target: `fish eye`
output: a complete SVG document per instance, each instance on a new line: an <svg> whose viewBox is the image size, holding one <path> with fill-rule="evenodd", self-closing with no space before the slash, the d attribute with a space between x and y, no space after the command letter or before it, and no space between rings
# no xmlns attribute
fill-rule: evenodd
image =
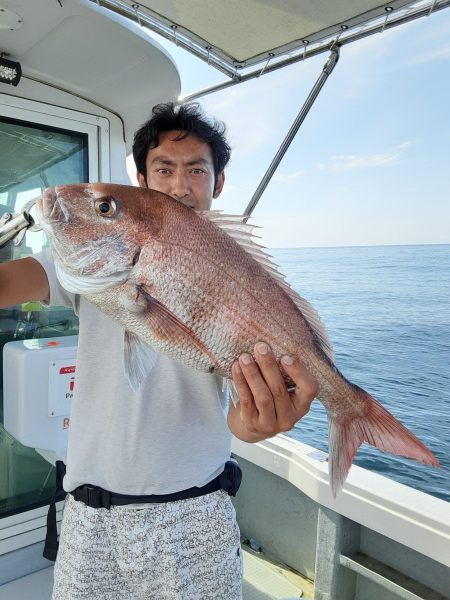
<svg viewBox="0 0 450 600"><path fill-rule="evenodd" d="M101 216L105 217L109 217L113 216L117 209L117 205L116 201L112 198L102 198L96 200L94 206L96 212Z"/></svg>

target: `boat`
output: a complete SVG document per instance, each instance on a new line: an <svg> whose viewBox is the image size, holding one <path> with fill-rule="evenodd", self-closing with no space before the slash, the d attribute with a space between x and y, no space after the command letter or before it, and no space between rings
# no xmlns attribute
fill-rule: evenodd
<svg viewBox="0 0 450 600"><path fill-rule="evenodd" d="M180 73L169 52L147 32L154 32L188 51L222 73L225 81L184 97L188 101L322 54L325 60L321 73L243 214L250 216L288 147L327 80L346 45L448 8L450 0L376 2L371 0L304 2L178 0L174 2L119 0L0 0L0 261L34 254L46 242L42 234L33 230L28 211L33 198L50 185L79 181L129 182L126 163L135 129L147 119L154 103L180 98ZM234 439L232 449L243 470L243 485L234 501L242 534L245 600L308 598L316 600L434 600L450 598L450 503L354 465L341 493L334 499L329 488L326 453L282 434L254 445ZM0 346L4 355L0 375L0 597L4 600L48 600L52 592L52 564L42 556L48 506L54 487L54 461L64 449L70 420L70 394L76 368L77 320L71 311L61 308L45 309L38 303L29 303L0 312ZM63 501L57 502L57 519L60 523Z"/></svg>

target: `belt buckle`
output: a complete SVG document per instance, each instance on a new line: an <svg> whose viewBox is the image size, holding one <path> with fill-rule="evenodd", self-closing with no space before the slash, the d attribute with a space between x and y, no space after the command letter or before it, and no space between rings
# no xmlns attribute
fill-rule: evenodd
<svg viewBox="0 0 450 600"><path fill-rule="evenodd" d="M79 499L88 506L96 509L103 508L110 509L111 504L110 499L110 493L103 489L95 486L89 485L84 485L80 490Z"/></svg>

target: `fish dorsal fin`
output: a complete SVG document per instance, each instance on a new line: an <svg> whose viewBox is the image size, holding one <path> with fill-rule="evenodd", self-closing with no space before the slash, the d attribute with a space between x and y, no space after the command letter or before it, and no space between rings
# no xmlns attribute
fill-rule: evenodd
<svg viewBox="0 0 450 600"><path fill-rule="evenodd" d="M274 263L264 247L254 241L258 236L253 235L253 230L259 227L247 223L245 215L228 215L220 211L200 211L196 213L212 222L232 238L273 277L298 308L311 328L320 347L326 356L332 361L334 360L334 353L325 328L316 309L306 300L293 290L278 269L278 266Z"/></svg>

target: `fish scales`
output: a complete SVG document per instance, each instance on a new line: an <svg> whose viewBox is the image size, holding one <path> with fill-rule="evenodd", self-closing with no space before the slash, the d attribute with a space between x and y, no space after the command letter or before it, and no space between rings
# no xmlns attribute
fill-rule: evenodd
<svg viewBox="0 0 450 600"><path fill-rule="evenodd" d="M81 184L49 188L37 205L40 223L50 238L60 281L66 289L80 294L124 327L125 371L134 386L151 371L152 355L150 347L199 370L217 372L231 379L231 366L242 352L252 352L255 342L264 341L269 344L278 360L286 353L298 357L318 382L318 398L326 408L329 424L329 459L330 479L333 495L342 487L356 451L363 442L438 467L435 456L368 393L346 379L335 366L326 333L315 310L286 285L236 218L210 213L198 213L171 198L153 190L108 184ZM286 384L293 384L286 376Z"/></svg>
<svg viewBox="0 0 450 600"><path fill-rule="evenodd" d="M255 339L266 339L280 355L294 349L295 345L284 343L282 348L278 340L283 340L288 330L293 330L295 323L288 319L283 323L284 337L273 331L274 325L280 319L277 313L288 317L292 308L290 299L281 291L286 308L280 307L280 298L275 295L279 287L261 266L241 250L235 242L205 219L196 218L188 239L175 220L167 216L167 224L161 233L160 241L151 243L141 254L140 262L145 270L139 277L145 277L152 288L152 296L165 305L192 330L197 337L210 348L222 373L231 376L231 366L242 347L251 350ZM269 289L272 294L262 293L264 289Z"/></svg>

